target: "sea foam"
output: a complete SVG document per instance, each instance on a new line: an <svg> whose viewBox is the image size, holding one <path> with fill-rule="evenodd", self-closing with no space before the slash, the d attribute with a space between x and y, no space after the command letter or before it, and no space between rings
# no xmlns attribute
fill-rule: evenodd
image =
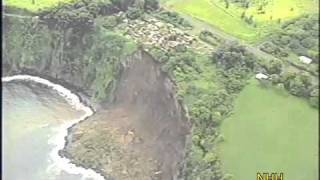
<svg viewBox="0 0 320 180"><path fill-rule="evenodd" d="M62 86L58 84L53 83L45 79L36 76L24 75L13 75L15 76L2 77L2 82L19 81L30 81L41 84L45 85L50 88L58 92L59 95L65 98L68 103L76 110L85 112L84 115L77 119L72 120L65 123L58 128L57 133L50 139L50 143L51 143L56 147L50 152L50 157L54 164L47 168L51 169L53 168L60 172L61 170L65 171L70 174L79 174L83 176L83 179L90 178L96 180L104 180L103 176L91 169L81 168L83 167L78 167L74 164L70 162L70 160L66 158L59 155L59 151L63 149L65 145L66 141L65 137L68 135L68 128L79 122L84 120L93 114L93 110L89 107L83 104L78 96Z"/></svg>

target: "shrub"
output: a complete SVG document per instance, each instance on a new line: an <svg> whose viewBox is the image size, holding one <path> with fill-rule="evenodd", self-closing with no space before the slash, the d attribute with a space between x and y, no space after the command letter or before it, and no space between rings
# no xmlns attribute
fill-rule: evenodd
<svg viewBox="0 0 320 180"><path fill-rule="evenodd" d="M104 28L109 29L111 29L117 26L118 25L120 20L119 17L115 16L106 16L102 18L97 20L96 22L97 24L101 24Z"/></svg>
<svg viewBox="0 0 320 180"><path fill-rule="evenodd" d="M231 43L225 44L218 48L212 55L212 60L220 67L227 70L236 67L248 67L251 69L253 69L255 63L254 62L254 58L253 54L247 52L244 46L239 45L238 43L232 42Z"/></svg>
<svg viewBox="0 0 320 180"><path fill-rule="evenodd" d="M318 109L319 107L319 97L310 97L309 100L310 105L313 107Z"/></svg>
<svg viewBox="0 0 320 180"><path fill-rule="evenodd" d="M144 7L145 10L157 10L159 7L159 1L157 0L145 0Z"/></svg>
<svg viewBox="0 0 320 180"><path fill-rule="evenodd" d="M127 17L132 20L136 19L142 16L143 12L141 9L134 7L129 7L129 8L126 14Z"/></svg>
<svg viewBox="0 0 320 180"><path fill-rule="evenodd" d="M310 37L306 38L301 41L301 45L306 48L313 48L311 47L315 46L315 44L316 44L314 39Z"/></svg>
<svg viewBox="0 0 320 180"><path fill-rule="evenodd" d="M172 24L179 27L187 29L192 29L193 27L188 21L181 17L178 13L174 12L164 11L158 12L160 13L155 14L155 16L162 20Z"/></svg>
<svg viewBox="0 0 320 180"><path fill-rule="evenodd" d="M280 60L276 60L274 59L270 61L265 68L266 68L267 72L270 74L280 74L282 71L282 62Z"/></svg>
<svg viewBox="0 0 320 180"><path fill-rule="evenodd" d="M134 0L109 0L120 9L124 11L128 10L128 6L129 8L132 4L133 5Z"/></svg>
<svg viewBox="0 0 320 180"><path fill-rule="evenodd" d="M270 77L273 85L274 83L274 85L280 83L281 81L281 79L279 75L277 74L271 74Z"/></svg>
<svg viewBox="0 0 320 180"><path fill-rule="evenodd" d="M200 39L205 42L214 46L217 46L219 42L219 41L211 32L207 31L202 31L199 36Z"/></svg>

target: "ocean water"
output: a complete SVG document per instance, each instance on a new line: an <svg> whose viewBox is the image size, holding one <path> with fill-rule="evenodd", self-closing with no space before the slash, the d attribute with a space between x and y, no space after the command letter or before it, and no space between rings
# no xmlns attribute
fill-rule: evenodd
<svg viewBox="0 0 320 180"><path fill-rule="evenodd" d="M86 110L77 97L62 87L45 81L40 83L29 81L19 81L11 81L3 83L2 106L3 115L2 119L2 135L3 147L2 178L5 180L81 180L102 179L102 177L91 170L84 169L73 165L66 159L59 156L57 152L64 146L64 138L67 132L67 128L74 123L86 117ZM42 80L34 78L35 81Z"/></svg>

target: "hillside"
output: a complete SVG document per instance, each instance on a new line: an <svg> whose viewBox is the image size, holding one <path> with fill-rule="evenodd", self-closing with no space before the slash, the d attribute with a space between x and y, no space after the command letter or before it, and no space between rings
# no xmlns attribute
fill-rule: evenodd
<svg viewBox="0 0 320 180"><path fill-rule="evenodd" d="M93 116L69 130L68 142L60 155L70 158L77 165L93 169L107 178L126 179L224 180L233 176L235 166L225 166L226 156L219 156L221 143L232 141L233 137L221 127L231 119L240 121L243 126L257 128L255 123L243 122L247 114L239 106L239 101L250 104L250 98L257 100L256 110L257 116L250 117L252 122L259 122L264 106L258 100L270 96L270 107L277 109L283 108L283 114L265 111L274 121L289 120L281 117L303 106L310 120L316 120L315 113L319 107L319 53L318 44L315 40L319 35L316 1L287 0L283 1L263 0L228 0L224 1L214 0L133 0L83 0L60 3L56 1L45 2L35 0L35 4L11 0L7 0L6 14L4 18L3 69L4 75L27 74L36 75L62 84L78 94L97 111ZM257 73L263 73L268 79L255 82L264 87L263 92L257 89L251 90L243 101L243 95L253 86L251 80ZM274 88L288 95L281 103L302 102L296 104L293 110L277 103ZM311 64L305 64L299 60L300 55L312 58ZM298 138L307 138L293 128L283 133L297 133ZM16 14L18 8L30 13ZM298 126L303 121L291 120ZM235 161L244 162L238 157L233 157ZM282 147L281 152L291 151ZM258 159L253 159L247 163L254 163ZM313 132L310 142L316 136ZM309 162L308 167L314 168Z"/></svg>

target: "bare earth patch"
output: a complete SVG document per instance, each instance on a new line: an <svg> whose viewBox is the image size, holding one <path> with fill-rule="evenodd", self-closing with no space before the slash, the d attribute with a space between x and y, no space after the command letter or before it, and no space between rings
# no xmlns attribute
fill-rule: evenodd
<svg viewBox="0 0 320 180"><path fill-rule="evenodd" d="M87 120L74 127L71 131L68 143L65 148L64 155L70 157L77 164L95 169L109 179L134 180L165 179L163 180L178 179L183 170L185 151L185 145L187 136L190 132L190 125L187 120L184 110L176 99L175 88L174 84L160 69L160 65L155 62L150 56L142 52L138 52L126 65L123 72L119 78L112 102L108 104L101 110Z"/></svg>

